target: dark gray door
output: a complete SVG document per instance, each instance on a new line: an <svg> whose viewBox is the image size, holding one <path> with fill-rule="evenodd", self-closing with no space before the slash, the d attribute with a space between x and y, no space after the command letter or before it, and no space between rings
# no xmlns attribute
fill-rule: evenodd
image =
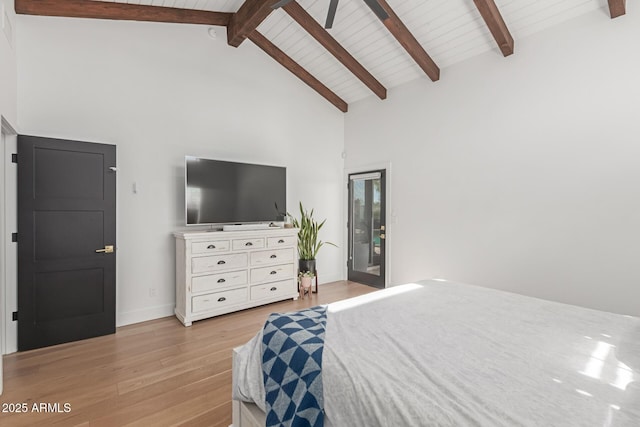
<svg viewBox="0 0 640 427"><path fill-rule="evenodd" d="M386 187L385 170L373 171L349 175L349 247L348 276L349 280L381 288L385 287L386 223L385 224L386 197L385 191Z"/></svg>
<svg viewBox="0 0 640 427"><path fill-rule="evenodd" d="M116 220L115 215L116 199L116 147L109 145L27 136L18 136L18 350L26 350L108 334L115 332L115 256Z"/></svg>

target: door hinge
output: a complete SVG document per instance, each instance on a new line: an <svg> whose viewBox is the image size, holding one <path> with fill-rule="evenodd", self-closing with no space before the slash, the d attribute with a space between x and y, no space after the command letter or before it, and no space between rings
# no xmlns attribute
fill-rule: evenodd
<svg viewBox="0 0 640 427"><path fill-rule="evenodd" d="M14 152L11 156L11 159L12 163L16 163L17 165L18 161L18 155L15 153Z"/></svg>
<svg viewBox="0 0 640 427"><path fill-rule="evenodd" d="M14 243L18 242L18 233L12 233L11 238L12 238L12 242Z"/></svg>
<svg viewBox="0 0 640 427"><path fill-rule="evenodd" d="M12 313L12 320L14 321L18 321L18 312L16 311Z"/></svg>

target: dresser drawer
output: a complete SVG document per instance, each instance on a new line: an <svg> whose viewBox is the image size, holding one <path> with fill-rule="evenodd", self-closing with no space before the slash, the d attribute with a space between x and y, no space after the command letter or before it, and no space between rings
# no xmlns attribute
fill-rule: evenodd
<svg viewBox="0 0 640 427"><path fill-rule="evenodd" d="M295 246L297 242L297 236L284 236L282 237L271 237L267 238L267 247L271 248L274 247Z"/></svg>
<svg viewBox="0 0 640 427"><path fill-rule="evenodd" d="M233 305L247 301L247 288L243 288L239 289L218 292L192 297L192 312L198 312L216 309L231 305Z"/></svg>
<svg viewBox="0 0 640 427"><path fill-rule="evenodd" d="M271 283L259 285L252 286L250 289L250 300L257 300L270 298L277 297L285 295L290 295L296 292L293 281L291 279L286 281L282 281Z"/></svg>
<svg viewBox="0 0 640 427"><path fill-rule="evenodd" d="M240 254L233 254L221 255L198 257L192 258L192 273L196 274L199 273L211 272L225 270L242 268L247 266L248 262L248 253L242 253Z"/></svg>
<svg viewBox="0 0 640 427"><path fill-rule="evenodd" d="M294 273L294 268L293 264L286 264L284 265L278 265L260 268L251 269L250 275L251 279L251 283L267 282L271 282L293 277Z"/></svg>
<svg viewBox="0 0 640 427"><path fill-rule="evenodd" d="M264 238L254 238L252 239L236 239L232 240L232 250L251 249L257 249L265 247L265 242Z"/></svg>
<svg viewBox="0 0 640 427"><path fill-rule="evenodd" d="M230 272L193 277L191 281L192 282L191 291L193 293L208 291L239 285L243 285L247 284L248 278L248 274L246 270Z"/></svg>
<svg viewBox="0 0 640 427"><path fill-rule="evenodd" d="M227 239L226 241L217 241L197 242L193 242L191 248L193 254L212 253L229 251L230 243Z"/></svg>
<svg viewBox="0 0 640 427"><path fill-rule="evenodd" d="M258 266L272 264L282 263L287 262L291 262L294 258L294 248L289 248L287 249L275 249L268 251L257 251L250 254L250 266Z"/></svg>

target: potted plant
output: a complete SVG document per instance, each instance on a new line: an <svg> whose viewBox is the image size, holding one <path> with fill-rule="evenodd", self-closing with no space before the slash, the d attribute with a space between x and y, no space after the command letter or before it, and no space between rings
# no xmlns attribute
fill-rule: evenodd
<svg viewBox="0 0 640 427"><path fill-rule="evenodd" d="M307 271L301 271L298 276L299 290L299 294L300 298L304 299L306 294L311 295L312 291L312 285L315 275L313 272Z"/></svg>
<svg viewBox="0 0 640 427"><path fill-rule="evenodd" d="M310 212L306 210L300 201L300 220L292 216L293 227L299 229L298 236L298 245L299 267L299 272L310 272L315 275L316 267L316 257L319 250L325 243L337 247L334 243L319 241L319 232L325 223L326 219L321 222L317 222L313 217L313 208Z"/></svg>
<svg viewBox="0 0 640 427"><path fill-rule="evenodd" d="M315 277L315 273L308 271L302 271L299 273L300 287L305 290L309 290L311 287L313 278Z"/></svg>
<svg viewBox="0 0 640 427"><path fill-rule="evenodd" d="M278 207L277 203L275 203L275 208L278 215L278 220L283 222L283 227L286 228L292 228L294 227L293 222L293 218L290 213L281 211Z"/></svg>

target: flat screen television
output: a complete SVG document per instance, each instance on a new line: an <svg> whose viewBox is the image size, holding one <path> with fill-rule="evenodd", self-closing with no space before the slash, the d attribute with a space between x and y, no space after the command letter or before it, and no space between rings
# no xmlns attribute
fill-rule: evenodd
<svg viewBox="0 0 640 427"><path fill-rule="evenodd" d="M286 212L286 168L282 167L215 160L185 156L185 177L186 225L237 224L282 221L282 212Z"/></svg>

